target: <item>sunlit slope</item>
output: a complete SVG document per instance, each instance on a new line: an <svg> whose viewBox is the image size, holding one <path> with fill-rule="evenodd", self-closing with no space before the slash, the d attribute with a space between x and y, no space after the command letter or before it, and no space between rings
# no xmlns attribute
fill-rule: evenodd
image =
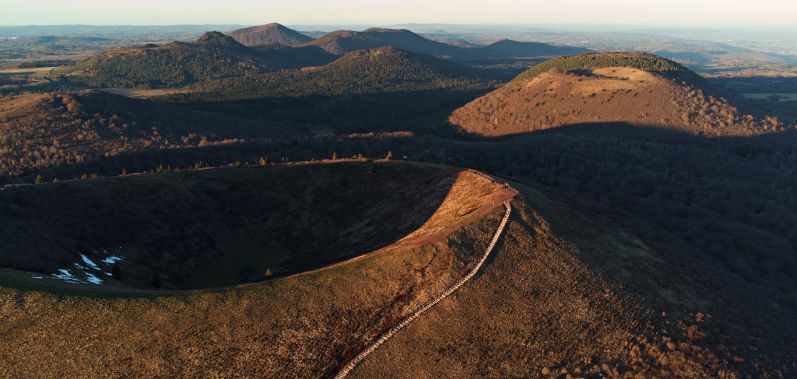
<svg viewBox="0 0 797 379"><path fill-rule="evenodd" d="M277 23L271 23L267 24L234 30L227 34L243 45L250 46L277 44L288 46L293 46L311 41L313 39L296 31Z"/></svg>
<svg viewBox="0 0 797 379"><path fill-rule="evenodd" d="M313 271L223 290L180 293L163 292L155 299L152 291L128 292L128 298L73 296L75 290L85 295L95 287L83 285L61 296L8 288L0 293L1 332L7 343L0 346L0 353L14 363L1 368L5 376L73 376L91 370L101 376L166 376L329 377L381 335L464 276L484 252L504 213L500 203L515 194L509 223L487 262L471 281L392 338L351 373L352 377L521 377L558 376L731 377L758 376L789 371L791 352L788 308L773 308L766 292L724 271L721 264L665 246L654 246L598 215L585 213L517 183L507 188L476 173L457 171L439 206L413 231L384 248ZM684 268L684 262L701 262L704 267ZM762 339L769 342L763 349L756 344ZM403 218L383 218L391 224Z"/></svg>
<svg viewBox="0 0 797 379"><path fill-rule="evenodd" d="M0 351L11 363L0 367L0 376L76 376L89 371L101 376L205 376L217 374L268 377L329 375L345 356L358 349L369 338L458 280L480 256L502 213L500 204L515 192L480 175L441 167L391 163L358 164L364 170L419 170L428 181L434 182L432 172L442 171L448 183L438 206L422 220L418 228L385 247L351 260L314 271L230 289L176 294L165 292L153 300L154 292L126 292L128 297L84 297L69 294L111 294L89 284L51 287L66 292L66 296L12 289L0 290L0 312L5 320L0 329L5 341ZM400 210L403 215L372 220L355 229L362 233L401 222L402 218L418 215L412 204L401 203L392 195L387 195ZM393 177L407 187L409 171ZM331 170L351 169L351 164L333 164Z"/></svg>
<svg viewBox="0 0 797 379"><path fill-rule="evenodd" d="M450 122L469 132L486 136L503 136L573 125L603 123L620 123L666 129L702 136L738 136L755 135L779 130L783 126L775 120L757 120L738 111L735 106L706 88L701 78L681 65L653 55L634 53L593 53L584 55L556 58L536 65L507 85L456 110L450 117Z"/></svg>

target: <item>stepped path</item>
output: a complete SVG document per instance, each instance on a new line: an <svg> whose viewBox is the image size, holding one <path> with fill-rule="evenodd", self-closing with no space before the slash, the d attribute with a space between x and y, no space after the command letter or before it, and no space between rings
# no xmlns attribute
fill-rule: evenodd
<svg viewBox="0 0 797 379"><path fill-rule="evenodd" d="M511 206L508 200L504 204L506 210L504 216L490 243L486 249L482 258L468 274L442 294L406 318L383 335L343 367L335 377L337 379L345 378L357 365L394 335L418 317L455 292L466 283L475 276L487 259L500 237L509 219L511 212Z"/></svg>

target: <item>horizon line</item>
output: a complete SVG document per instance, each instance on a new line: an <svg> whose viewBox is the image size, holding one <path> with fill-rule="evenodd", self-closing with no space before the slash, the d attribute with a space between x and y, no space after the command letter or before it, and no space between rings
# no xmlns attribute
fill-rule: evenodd
<svg viewBox="0 0 797 379"><path fill-rule="evenodd" d="M40 24L0 24L0 28L19 27L67 27L72 26L105 27L168 27L191 26L247 26L262 25L272 23L295 26L310 27L359 26L365 27L382 26L458 26L537 27L543 26L550 27L616 27L649 29L672 28L678 28L698 30L715 29L737 29L754 28L768 30L779 30L788 29L797 31L797 25L784 23L780 24L699 24L687 23L683 24L671 23L652 24L617 22L488 22L481 23L455 22L410 22L388 23L320 23L280 22L253 23L156 23L152 24L142 23L120 23L116 24L86 23Z"/></svg>

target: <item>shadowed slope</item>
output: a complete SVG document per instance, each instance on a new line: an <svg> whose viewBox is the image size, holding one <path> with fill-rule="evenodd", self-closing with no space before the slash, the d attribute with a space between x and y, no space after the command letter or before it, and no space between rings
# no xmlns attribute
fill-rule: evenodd
<svg viewBox="0 0 797 379"><path fill-rule="evenodd" d="M248 120L232 116L184 107L124 97L102 92L86 91L78 93L61 93L27 94L19 96L0 97L0 176L11 176L44 168L87 162L125 152L204 145L221 142L226 139L243 139L273 137L291 137L299 134L276 123Z"/></svg>
<svg viewBox="0 0 797 379"><path fill-rule="evenodd" d="M164 45L148 45L143 47L115 49L95 55L67 69L65 73L75 80L99 87L178 86L207 79L239 75L271 69L268 64L261 59L256 52L240 44L231 38L217 32L207 32L194 43L175 42Z"/></svg>
<svg viewBox="0 0 797 379"><path fill-rule="evenodd" d="M441 205L457 179L457 169L403 164L341 163L243 169L228 169L157 175L144 175L6 188L1 194L5 210L0 217L5 227L0 235L0 266L57 275L58 269L73 270L82 253L97 263L111 256L125 257L120 264L123 274L118 284L135 287L151 287L152 275L158 275L163 288L194 288L224 286L262 278L267 267L274 276L284 276L329 264L393 243L405 237L413 241L419 233L427 236L436 232L428 227L416 231L432 214L444 212Z"/></svg>
<svg viewBox="0 0 797 379"><path fill-rule="evenodd" d="M0 353L13 358L0 374L15 376L31 372L68 376L90 367L105 375L166 376L198 376L235 374L256 377L326 377L418 307L429 302L466 274L479 261L502 216L503 188L492 189L483 177L462 172L439 208L416 233L378 252L320 270L226 291L192 293L148 299L57 298L46 294L0 290L0 311L6 320L0 327L6 338ZM483 377L534 377L565 372L575 375L620 375L712 377L732 374L725 359L703 345L700 327L688 321L689 334L678 332L681 324L662 323L659 327L647 329L650 313L641 307L614 281L616 274L606 269L634 267L646 275L642 280L655 281L662 262L642 243L612 225L600 225L532 191L513 201L513 214L503 236L482 271L456 293L410 325L352 372L352 377L416 377L420 376ZM40 359L56 354L65 360ZM122 338L118 330L130 331ZM601 259L614 261L606 266Z"/></svg>
<svg viewBox="0 0 797 379"><path fill-rule="evenodd" d="M351 52L324 66L299 70L283 71L261 75L211 81L194 86L195 94L180 94L174 97L183 101L195 102L226 100L234 100L269 97L323 95L331 96L356 93L380 93L455 88L487 88L490 80L477 70L455 63L442 60L428 55L409 52L392 47L382 47L374 49Z"/></svg>
<svg viewBox="0 0 797 379"><path fill-rule="evenodd" d="M297 50L273 47L261 47L255 48L244 46L231 37L218 32L207 32L194 43L176 42L163 45L149 45L111 50L94 55L62 71L69 80L95 87L176 87L211 79L215 79L275 71L281 69L300 68L330 61L325 54L314 49L301 49Z"/></svg>
<svg viewBox="0 0 797 379"><path fill-rule="evenodd" d="M371 28L361 32L353 31L336 31L323 36L308 45L317 46L332 54L341 55L358 50L369 49L391 46L412 52L447 58L459 58L468 56L472 54L466 49L427 39L408 30L400 29Z"/></svg>
<svg viewBox="0 0 797 379"><path fill-rule="evenodd" d="M476 49L479 54L491 57L502 58L548 57L553 56L579 54L589 51L588 49L578 47L566 46L556 46L538 42L523 42L504 39Z"/></svg>

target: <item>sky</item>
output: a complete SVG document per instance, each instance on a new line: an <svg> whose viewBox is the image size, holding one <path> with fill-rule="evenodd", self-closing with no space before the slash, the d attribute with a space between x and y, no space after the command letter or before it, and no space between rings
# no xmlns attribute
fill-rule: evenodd
<svg viewBox="0 0 797 379"><path fill-rule="evenodd" d="M69 24L124 25L225 24L258 24L277 22L289 25L325 25L334 24L387 25L407 23L490 24L595 24L661 26L762 26L780 27L797 25L797 0L525 0L220 0L2 0L0 7L0 25L46 25Z"/></svg>

